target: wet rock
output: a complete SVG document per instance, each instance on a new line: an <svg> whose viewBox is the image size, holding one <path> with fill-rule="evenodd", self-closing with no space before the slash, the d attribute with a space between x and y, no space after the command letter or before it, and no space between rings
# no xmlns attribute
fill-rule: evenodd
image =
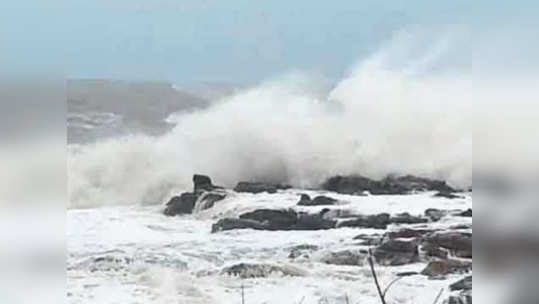
<svg viewBox="0 0 539 304"><path fill-rule="evenodd" d="M240 219L244 219L253 220L261 223L265 225L268 230L291 230L297 222L298 216L296 212L292 209L284 210L259 209L254 211L246 213L239 215Z"/></svg>
<svg viewBox="0 0 539 304"><path fill-rule="evenodd" d="M398 238L419 238L429 233L432 233L433 230L427 229L415 229L406 228L396 231L392 231L388 233L389 238L393 239Z"/></svg>
<svg viewBox="0 0 539 304"><path fill-rule="evenodd" d="M404 277L417 275L420 273L413 271L410 271L406 272L401 272L396 274L397 277Z"/></svg>
<svg viewBox="0 0 539 304"><path fill-rule="evenodd" d="M205 175L195 174L192 179L193 180L194 188L194 192L197 193L201 191L210 191L214 189L215 187L212 183L211 178Z"/></svg>
<svg viewBox="0 0 539 304"><path fill-rule="evenodd" d="M305 272L297 268L290 266L283 266L267 264L241 263L224 268L221 272L223 274L237 276L243 279L254 278L263 278L267 277L271 275L292 276L303 276L307 274Z"/></svg>
<svg viewBox="0 0 539 304"><path fill-rule="evenodd" d="M428 243L424 243L421 247L422 252L428 257L437 257L443 259L447 259L449 255L448 250L443 249L435 244L430 243L426 242Z"/></svg>
<svg viewBox="0 0 539 304"><path fill-rule="evenodd" d="M314 206L331 205L335 205L337 201L336 199L330 197L324 196L317 196L313 199L307 198L309 197L304 194L302 194L300 201L299 200L298 205L303 206Z"/></svg>
<svg viewBox="0 0 539 304"><path fill-rule="evenodd" d="M429 219L423 217L410 215L409 213L405 212L406 213L402 213L391 216L389 222L393 224L412 224L427 223Z"/></svg>
<svg viewBox="0 0 539 304"><path fill-rule="evenodd" d="M472 209L468 209L458 214L458 216L465 217L472 217Z"/></svg>
<svg viewBox="0 0 539 304"><path fill-rule="evenodd" d="M425 243L429 243L433 246L436 246L447 249L456 256L462 258L472 258L472 234L463 232L451 231L452 232L436 233L431 235L425 239Z"/></svg>
<svg viewBox="0 0 539 304"><path fill-rule="evenodd" d="M337 222L333 220L328 220L323 218L323 214L312 214L300 213L298 215L296 224L291 227L292 230L323 230L335 228Z"/></svg>
<svg viewBox="0 0 539 304"><path fill-rule="evenodd" d="M448 191L438 191L435 195L434 193L434 197L439 197L451 199L463 198L463 196L458 195Z"/></svg>
<svg viewBox="0 0 539 304"><path fill-rule="evenodd" d="M270 193L275 193L279 190L286 190L292 187L288 185L276 184L267 183L253 182L239 182L234 189L234 191L239 192L244 192L256 194L265 192Z"/></svg>
<svg viewBox="0 0 539 304"><path fill-rule="evenodd" d="M364 262L367 255L366 253L363 253L357 250L343 250L341 251L333 252L329 252L324 255L320 258L320 261L327 264L338 265L359 266L363 265Z"/></svg>
<svg viewBox="0 0 539 304"><path fill-rule="evenodd" d="M225 193L213 191L211 192L203 192L200 194L196 204L198 210L205 210L211 208L215 205L215 203L222 200L226 197L226 193Z"/></svg>
<svg viewBox="0 0 539 304"><path fill-rule="evenodd" d="M194 207L197 200L197 195L193 193L186 192L181 194L180 196L174 196L166 205L164 212L164 214L168 216L172 216L180 214L187 214L192 213Z"/></svg>
<svg viewBox="0 0 539 304"><path fill-rule="evenodd" d="M432 221L434 222L439 221L439 220L449 214L447 210L443 210L432 208L428 208L430 209L426 209L424 215Z"/></svg>
<svg viewBox="0 0 539 304"><path fill-rule="evenodd" d="M375 215L359 216L355 218L351 219L344 220L337 223L337 228L344 227L350 227L367 228L382 229L386 229L389 223L390 215L386 213L380 213L382 214Z"/></svg>
<svg viewBox="0 0 539 304"><path fill-rule="evenodd" d="M383 243L378 247L374 250L373 254L377 262L382 265L387 265L394 266L403 265L419 261L418 244L416 240L409 241L397 240L390 240Z"/></svg>
<svg viewBox="0 0 539 304"><path fill-rule="evenodd" d="M374 180L359 175L343 176L338 175L328 179L322 184L322 188L326 190L346 194L361 194L366 191L374 195L381 194L405 194L418 191L427 191L454 192L456 191L443 181L424 178L409 175L396 177L390 176L381 180Z"/></svg>
<svg viewBox="0 0 539 304"><path fill-rule="evenodd" d="M370 246L377 246L381 244L382 240L382 236L378 235L373 235L361 234L356 236L352 239L357 240L361 240L361 242L357 244L359 245Z"/></svg>
<svg viewBox="0 0 539 304"><path fill-rule="evenodd" d="M455 296L455 295L450 296L450 297L442 303L447 304L472 304L472 294L471 290L467 291L464 291L460 293L461 294Z"/></svg>
<svg viewBox="0 0 539 304"><path fill-rule="evenodd" d="M220 231L224 231L238 229L245 229L266 230L267 226L257 221L245 219L225 218L218 221L218 222L212 225L212 234Z"/></svg>
<svg viewBox="0 0 539 304"><path fill-rule="evenodd" d="M438 260L432 261L422 270L421 274L431 277L435 277L444 276L450 274L461 274L469 272L472 268L472 263L470 262L448 259L444 260Z"/></svg>
<svg viewBox="0 0 539 304"><path fill-rule="evenodd" d="M292 246L294 247L289 248L290 252L288 256L288 258L292 259L296 259L300 257L309 258L309 255L314 251L318 250L319 247L315 245L305 244L301 244L303 245Z"/></svg>
<svg viewBox="0 0 539 304"><path fill-rule="evenodd" d="M451 291L470 290L472 290L472 282L473 284L472 276L468 276L450 285L449 287Z"/></svg>

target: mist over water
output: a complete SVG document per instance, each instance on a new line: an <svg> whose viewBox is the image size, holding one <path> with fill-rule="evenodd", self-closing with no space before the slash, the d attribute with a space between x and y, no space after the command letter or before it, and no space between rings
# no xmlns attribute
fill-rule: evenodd
<svg viewBox="0 0 539 304"><path fill-rule="evenodd" d="M288 73L220 100L206 108L172 114L167 121L177 122L172 130L161 136L132 135L106 139L94 143L70 147L68 159L69 200L71 208L116 204L162 203L174 192L191 188L192 173L209 174L217 185L232 186L240 180L252 180L290 183L296 186L316 186L327 177L337 174L359 174L373 178L381 178L389 174L412 174L443 179L458 187L471 186L472 168L472 101L470 72L459 51L462 35L411 35L404 31L378 52L354 65L341 80L330 86L319 78L297 72Z"/></svg>

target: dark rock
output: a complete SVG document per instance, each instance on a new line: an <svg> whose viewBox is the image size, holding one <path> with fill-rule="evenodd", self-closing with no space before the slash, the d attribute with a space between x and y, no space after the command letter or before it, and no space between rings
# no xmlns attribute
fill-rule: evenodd
<svg viewBox="0 0 539 304"><path fill-rule="evenodd" d="M432 235L427 237L425 240L426 243L430 243L431 245L441 247L449 250L456 256L462 258L472 258L472 234L470 233L452 231L450 232L440 233L436 233Z"/></svg>
<svg viewBox="0 0 539 304"><path fill-rule="evenodd" d="M210 191L214 189L214 187L212 183L211 178L205 175L195 174L192 179L193 180L194 188L194 192L197 193L201 191Z"/></svg>
<svg viewBox="0 0 539 304"><path fill-rule="evenodd" d="M197 196L193 193L183 193L179 196L174 196L166 205L164 212L165 215L169 216L173 216L179 214L187 214L192 213L194 207L197 200Z"/></svg>
<svg viewBox="0 0 539 304"><path fill-rule="evenodd" d="M337 221L324 219L322 215L318 214L312 214L300 213L297 218L297 223L290 228L293 230L323 230L335 228Z"/></svg>
<svg viewBox="0 0 539 304"><path fill-rule="evenodd" d="M205 192L205 191L200 194L200 195L197 201L197 209L200 210L205 210L213 207L215 204L217 202L224 199L226 197L226 193L219 193L214 191L210 192Z"/></svg>
<svg viewBox="0 0 539 304"><path fill-rule="evenodd" d="M224 231L238 229L245 229L266 230L267 226L257 221L245 219L225 218L218 221L218 222L212 225L212 234L220 231Z"/></svg>
<svg viewBox="0 0 539 304"><path fill-rule="evenodd" d="M451 199L463 198L462 196L455 194L451 192L442 191L438 191L435 195L434 193L434 197L441 197Z"/></svg>
<svg viewBox="0 0 539 304"><path fill-rule="evenodd" d="M445 260L438 260L432 261L422 270L421 274L426 276L433 277L444 276L448 274L461 274L469 272L472 268L472 263L463 261L447 259Z"/></svg>
<svg viewBox="0 0 539 304"><path fill-rule="evenodd" d="M340 265L359 266L363 265L365 259L367 255L362 253L358 251L346 250L335 252L328 252L321 258L321 262L328 264L336 265Z"/></svg>
<svg viewBox="0 0 539 304"><path fill-rule="evenodd" d="M433 208L428 208L430 209L426 209L424 215L434 222L438 221L442 218L446 216L448 213L448 211L444 210L437 209Z"/></svg>
<svg viewBox="0 0 539 304"><path fill-rule="evenodd" d="M301 194L300 199L298 203L298 205L308 205L311 201L311 199L309 195L307 194Z"/></svg>
<svg viewBox="0 0 539 304"><path fill-rule="evenodd" d="M432 232L432 230L426 229L415 229L405 228L398 231L393 231L388 233L388 235L391 239L400 238L419 238L427 234Z"/></svg>
<svg viewBox="0 0 539 304"><path fill-rule="evenodd" d="M382 229L386 229L389 223L390 215L386 213L383 213L376 215L360 216L355 218L342 221L337 223L337 228L344 227L348 227L369 228Z"/></svg>
<svg viewBox="0 0 539 304"><path fill-rule="evenodd" d="M255 182L239 182L234 189L234 191L239 192L255 193L254 194L265 192L270 193L276 193L278 189L279 190L285 190L290 188L292 187L288 185L276 184L263 183Z"/></svg>
<svg viewBox="0 0 539 304"><path fill-rule="evenodd" d="M451 291L470 290L472 290L472 282L473 284L472 276L468 276L450 285L449 287Z"/></svg>
<svg viewBox="0 0 539 304"><path fill-rule="evenodd" d="M419 275L419 273L414 271L409 271L407 272L401 272L396 274L397 277L404 277L416 275Z"/></svg>
<svg viewBox="0 0 539 304"><path fill-rule="evenodd" d="M322 184L322 188L326 190L346 194L362 194L365 190L374 195L381 194L404 194L416 191L427 191L454 192L456 191L443 181L424 178L409 175L396 177L390 176L384 179L377 181L358 175L353 175L351 176L335 176L328 179Z"/></svg>
<svg viewBox="0 0 539 304"><path fill-rule="evenodd" d="M455 296L455 295L450 296L447 300L442 303L447 304L472 304L472 294L471 290L469 291L464 291L460 293L461 294ZM519 303L521 302L516 302Z"/></svg>
<svg viewBox="0 0 539 304"><path fill-rule="evenodd" d="M373 254L377 262L382 265L386 265L395 266L407 264L417 262L419 259L418 248L418 244L416 240L409 241L395 240L390 240L383 243L375 249Z"/></svg>
<svg viewBox="0 0 539 304"><path fill-rule="evenodd" d="M315 245L305 244L301 244L303 245L292 246L294 247L289 248L290 252L288 256L288 258L293 259L295 259L299 257L304 257L308 258L310 253L314 251L318 250L319 247Z"/></svg>
<svg viewBox="0 0 539 304"><path fill-rule="evenodd" d="M413 216L406 212L404 213L396 214L390 218L389 222L393 224L415 224L424 223L428 222L428 219L418 216Z"/></svg>
<svg viewBox="0 0 539 304"><path fill-rule="evenodd" d="M458 216L465 217L472 217L472 209L468 209L458 214Z"/></svg>
<svg viewBox="0 0 539 304"><path fill-rule="evenodd" d="M443 259L447 259L449 254L448 251L434 244L430 243L424 243L421 248L421 249L425 254L428 257L437 257Z"/></svg>
<svg viewBox="0 0 539 304"><path fill-rule="evenodd" d="M247 219L257 221L263 224L270 230L288 230L292 229L297 222L298 216L296 212L292 209L284 210L259 209L254 211L246 213L239 215L240 219Z"/></svg>
<svg viewBox="0 0 539 304"><path fill-rule="evenodd" d="M382 240L382 236L378 235L373 235L361 234L356 236L352 239L357 240L363 240L357 245L372 246L377 246L381 244Z"/></svg>
<svg viewBox="0 0 539 304"><path fill-rule="evenodd" d="M220 272L223 274L237 276L243 279L254 278L260 278L267 277L273 274L279 274L285 276L303 276L306 274L299 269L291 266L282 266L267 264L261 264L242 263L234 265L225 268Z"/></svg>
<svg viewBox="0 0 539 304"><path fill-rule="evenodd" d="M298 205L307 206L313 206L330 205L334 205L338 201L337 200L330 197L324 196L318 196L311 200L307 200L304 196L306 194L302 194L302 196L299 202L298 201Z"/></svg>

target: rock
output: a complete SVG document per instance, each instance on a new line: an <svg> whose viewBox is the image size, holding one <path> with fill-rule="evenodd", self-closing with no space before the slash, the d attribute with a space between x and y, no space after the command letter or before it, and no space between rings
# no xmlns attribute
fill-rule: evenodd
<svg viewBox="0 0 539 304"><path fill-rule="evenodd" d="M448 274L461 274L469 272L472 268L472 263L470 262L461 261L457 260L448 259L446 260L438 260L432 261L422 270L421 274L431 277L435 277L444 276Z"/></svg>
<svg viewBox="0 0 539 304"><path fill-rule="evenodd" d="M194 207L197 200L197 196L193 193L186 192L181 194L180 196L174 196L166 205L164 212L165 215L169 216L173 216L179 214L187 214L192 213Z"/></svg>
<svg viewBox="0 0 539 304"><path fill-rule="evenodd" d="M416 191L414 192L423 191L429 191L452 192L456 192L456 190L449 186L445 181L426 178L409 175L394 177L390 176L383 180L387 183L395 184L406 189L409 192Z"/></svg>
<svg viewBox="0 0 539 304"><path fill-rule="evenodd" d="M472 217L472 209L467 209L467 210L462 212L458 214L458 216L465 217Z"/></svg>
<svg viewBox="0 0 539 304"><path fill-rule="evenodd" d="M390 176L378 181L367 178L359 175L343 176L338 175L328 179L323 183L321 187L326 190L346 194L361 194L366 191L374 195L381 194L405 194L416 191L428 191L455 192L455 190L446 184L444 181L434 180L409 175L397 177Z"/></svg>
<svg viewBox="0 0 539 304"><path fill-rule="evenodd" d="M472 293L470 289L469 291L465 291L461 292L458 296L453 295L449 297L446 301L442 302L445 304L472 304Z"/></svg>
<svg viewBox="0 0 539 304"><path fill-rule="evenodd" d="M431 257L437 257L443 259L447 259L449 254L448 251L441 248L435 244L429 243L425 243L421 248L421 249L425 254L426 256Z"/></svg>
<svg viewBox="0 0 539 304"><path fill-rule="evenodd" d="M311 201L311 199L309 195L307 194L301 194L300 199L297 205L308 205Z"/></svg>
<svg viewBox="0 0 539 304"><path fill-rule="evenodd" d="M428 219L418 216L413 216L406 212L404 213L396 214L389 219L389 222L393 224L412 224L427 223Z"/></svg>
<svg viewBox="0 0 539 304"><path fill-rule="evenodd" d="M440 220L441 218L445 217L448 213L448 211L444 210L437 209L433 208L428 208L430 209L426 209L424 215L432 221L435 222Z"/></svg>
<svg viewBox="0 0 539 304"><path fill-rule="evenodd" d="M346 220L338 222L336 226L337 228L344 227L372 228L379 229L386 229L390 218L389 214L385 213L383 213L376 215L360 216L353 219Z"/></svg>
<svg viewBox="0 0 539 304"><path fill-rule="evenodd" d="M311 200L307 200L304 196L306 194L302 194L302 196L300 200L297 205L306 206L313 206L332 205L336 205L334 204L338 201L337 200L330 197L324 196L318 196Z"/></svg>
<svg viewBox="0 0 539 304"><path fill-rule="evenodd" d="M320 261L327 264L338 265L359 266L363 265L365 259L367 255L356 250L355 251L349 250L342 250L344 251L329 252L324 255L320 258Z"/></svg>
<svg viewBox="0 0 539 304"><path fill-rule="evenodd" d="M293 209L283 210L259 209L254 211L246 213L239 215L240 219L247 219L257 221L264 224L268 230L291 230L293 226L297 223L298 215Z"/></svg>
<svg viewBox="0 0 539 304"><path fill-rule="evenodd" d="M472 290L472 282L473 284L472 276L468 276L450 285L449 287L451 291L470 290Z"/></svg>
<svg viewBox="0 0 539 304"><path fill-rule="evenodd" d="M292 230L323 230L335 228L337 222L333 220L328 220L323 218L323 214L312 214L300 213L298 215L296 224L291 227Z"/></svg>
<svg viewBox="0 0 539 304"><path fill-rule="evenodd" d="M278 189L279 190L285 190L290 188L292 187L288 185L276 184L263 183L255 182L239 182L234 189L234 191L239 192L244 192L256 194L264 192L271 193L276 193Z"/></svg>
<svg viewBox="0 0 539 304"><path fill-rule="evenodd" d="M303 245L292 246L294 247L289 248L290 252L288 256L288 258L293 259L295 259L299 257L303 257L308 258L310 253L314 251L318 250L319 247L315 245L305 244L301 244Z"/></svg>
<svg viewBox="0 0 539 304"><path fill-rule="evenodd" d="M237 276L243 279L254 278L262 278L267 277L274 274L285 276L303 276L307 273L299 269L291 266L282 266L267 264L258 264L244 263L241 263L224 268L221 272L223 274Z"/></svg>
<svg viewBox="0 0 539 304"><path fill-rule="evenodd" d="M211 178L205 175L195 174L192 179L193 180L194 188L194 192L197 193L201 191L210 191L214 189L214 187L212 183Z"/></svg>
<svg viewBox="0 0 539 304"><path fill-rule="evenodd" d="M226 197L226 193L221 193L213 191L209 192L204 191L200 194L198 199L196 203L196 206L197 210L205 210L213 207L215 204L217 202L224 199Z"/></svg>
<svg viewBox="0 0 539 304"><path fill-rule="evenodd" d="M367 191L372 194L402 194L406 193L406 189L398 186L394 186L380 181L376 181L359 175L354 175L350 176L334 176L325 181L322 185L322 189L344 194L363 194L363 192Z"/></svg>
<svg viewBox="0 0 539 304"><path fill-rule="evenodd" d="M353 240L362 240L362 242L358 243L358 245L371 246L377 246L381 244L382 240L382 236L378 235L373 235L361 234L354 237Z"/></svg>
<svg viewBox="0 0 539 304"><path fill-rule="evenodd" d="M382 265L387 265L394 266L403 265L419 261L418 244L416 240L409 241L397 240L390 240L383 243L374 250L373 254L377 262Z"/></svg>
<svg viewBox="0 0 539 304"><path fill-rule="evenodd" d="M451 199L463 198L462 196L454 194L454 193L447 191L438 191L435 195L434 193L434 197L441 197Z"/></svg>
<svg viewBox="0 0 539 304"><path fill-rule="evenodd" d="M432 232L434 230L424 229L415 229L405 228L397 231L393 231L388 233L389 238L393 239L400 238L419 238L427 234Z"/></svg>
<svg viewBox="0 0 539 304"><path fill-rule="evenodd" d="M427 237L425 240L425 242L435 246L441 247L449 250L456 256L462 258L472 258L472 234L463 232L451 231L452 232L436 233Z"/></svg>
<svg viewBox="0 0 539 304"><path fill-rule="evenodd" d="M224 231L238 229L245 229L266 230L267 228L265 225L257 221L245 219L226 218L218 220L218 222L212 225L212 234L220 231Z"/></svg>
<svg viewBox="0 0 539 304"><path fill-rule="evenodd" d="M396 274L397 277L404 277L416 275L419 275L419 273L414 271L408 271L406 272L401 272Z"/></svg>

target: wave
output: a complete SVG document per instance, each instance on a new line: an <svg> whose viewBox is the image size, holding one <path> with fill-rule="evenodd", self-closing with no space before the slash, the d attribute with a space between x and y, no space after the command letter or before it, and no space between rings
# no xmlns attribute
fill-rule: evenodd
<svg viewBox="0 0 539 304"><path fill-rule="evenodd" d="M329 89L315 77L297 72L285 74L216 102L206 109L174 114L175 127L163 136L130 135L71 148L68 155L69 201L72 208L117 204L163 203L173 192L191 188L192 173L209 174L217 184L232 186L239 180L252 180L290 183L296 186L314 186L333 174L360 174L373 178L380 178L390 174L412 174L443 179L456 186L462 187L472 185L472 100L470 71L462 61L446 58L463 55L454 51L461 43L454 43L454 35L432 38L433 35L412 35L404 31L378 52L354 65L342 80Z"/></svg>

